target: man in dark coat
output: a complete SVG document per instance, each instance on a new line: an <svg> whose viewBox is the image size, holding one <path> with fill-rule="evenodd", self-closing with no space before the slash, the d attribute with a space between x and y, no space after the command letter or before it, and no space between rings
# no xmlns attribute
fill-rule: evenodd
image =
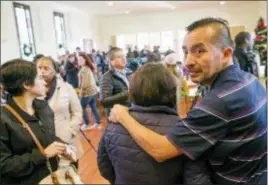
<svg viewBox="0 0 268 185"><path fill-rule="evenodd" d="M250 57L248 57L248 53L252 50L253 46L253 40L249 32L241 32L237 34L235 38L235 48L234 55L237 60L239 64L241 69L252 74L253 74L253 65L254 65Z"/></svg>
<svg viewBox="0 0 268 185"><path fill-rule="evenodd" d="M77 62L75 58L75 55L70 55L66 63L65 67L66 77L66 81L70 84L75 88L78 88L78 71L79 71L77 66Z"/></svg>
<svg viewBox="0 0 268 185"><path fill-rule="evenodd" d="M128 98L128 88L129 84L128 79L125 73L126 62L126 58L122 50L122 49L116 47L111 49L108 53L108 59L109 61L111 66L110 70L103 75L100 81L100 96L101 104L105 107L107 115L109 113L109 109L115 104L129 105Z"/></svg>

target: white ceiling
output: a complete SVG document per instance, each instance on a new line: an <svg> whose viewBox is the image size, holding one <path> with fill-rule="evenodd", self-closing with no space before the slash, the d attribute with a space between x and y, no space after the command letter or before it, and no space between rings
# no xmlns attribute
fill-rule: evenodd
<svg viewBox="0 0 268 185"><path fill-rule="evenodd" d="M166 12L191 9L195 8L214 7L221 6L220 4L222 1L58 1L54 1L54 3L78 9L87 12L91 14L102 15L119 15L128 13L131 14L147 13L154 12ZM223 6L236 6L240 4L249 3L255 1L224 1L225 3ZM113 5L111 6L108 5L109 2L112 2Z"/></svg>

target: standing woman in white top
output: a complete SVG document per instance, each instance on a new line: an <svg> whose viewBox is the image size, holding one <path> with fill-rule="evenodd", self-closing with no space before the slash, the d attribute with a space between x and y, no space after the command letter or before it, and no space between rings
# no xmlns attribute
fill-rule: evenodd
<svg viewBox="0 0 268 185"><path fill-rule="evenodd" d="M74 146L76 150L77 157L80 158L83 154L83 150L80 141L78 133L79 129L79 124L82 123L82 109L80 104L79 99L73 87L69 84L63 81L63 80L58 74L58 68L56 62L50 57L41 57L37 62L37 67L38 71L44 79L46 83L46 90L47 90L45 99L48 101L49 105L54 112L55 120L55 126L56 136L60 138L63 141Z"/></svg>

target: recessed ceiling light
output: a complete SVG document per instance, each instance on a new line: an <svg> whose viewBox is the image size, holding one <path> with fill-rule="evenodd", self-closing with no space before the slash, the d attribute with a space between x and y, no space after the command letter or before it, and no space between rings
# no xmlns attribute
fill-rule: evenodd
<svg viewBox="0 0 268 185"><path fill-rule="evenodd" d="M221 1L220 4L221 5L225 5L227 3L225 1Z"/></svg>
<svg viewBox="0 0 268 185"><path fill-rule="evenodd" d="M126 14L127 14L131 13L127 10L123 12Z"/></svg>
<svg viewBox="0 0 268 185"><path fill-rule="evenodd" d="M109 1L107 2L108 6L111 6L115 3L113 1Z"/></svg>

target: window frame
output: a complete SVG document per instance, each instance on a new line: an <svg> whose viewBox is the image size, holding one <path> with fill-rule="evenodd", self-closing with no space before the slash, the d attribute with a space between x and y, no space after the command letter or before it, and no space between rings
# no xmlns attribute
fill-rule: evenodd
<svg viewBox="0 0 268 185"><path fill-rule="evenodd" d="M16 28L17 32L17 36L19 45L20 57L23 58L23 54L21 48L22 43L21 42L19 30L18 19L16 12L16 7L21 8L22 6L24 10L27 10L28 8L30 15L30 22L32 31L33 41L34 51L33 55L35 56L37 52L36 43L34 32L34 28L32 19L32 15L30 5L20 3L16 2L12 2L13 6L13 11L15 19ZM28 38L29 37L30 39L29 31L27 27Z"/></svg>
<svg viewBox="0 0 268 185"><path fill-rule="evenodd" d="M65 53L68 49L66 48L68 48L67 41L67 36L66 29L65 18L63 13L57 11L53 11L53 15L54 29L55 36L56 46L56 50L58 54L58 42L57 44L58 40L57 35L56 24L55 17L57 16L62 18L63 19L64 35L65 36L64 41L64 45Z"/></svg>

